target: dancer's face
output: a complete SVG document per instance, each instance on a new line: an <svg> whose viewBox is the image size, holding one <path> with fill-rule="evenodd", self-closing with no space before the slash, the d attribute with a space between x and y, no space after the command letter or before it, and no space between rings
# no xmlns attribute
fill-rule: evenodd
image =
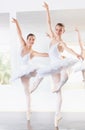
<svg viewBox="0 0 85 130"><path fill-rule="evenodd" d="M27 40L27 45L28 47L32 47L35 41L35 37L33 36L29 36Z"/></svg>
<svg viewBox="0 0 85 130"><path fill-rule="evenodd" d="M55 28L55 33L59 36L61 36L64 32L64 30L65 32L64 27L57 25Z"/></svg>

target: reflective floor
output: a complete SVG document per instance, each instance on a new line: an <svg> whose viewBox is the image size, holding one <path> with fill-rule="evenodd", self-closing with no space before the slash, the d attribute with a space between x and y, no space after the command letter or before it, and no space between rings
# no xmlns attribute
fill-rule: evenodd
<svg viewBox="0 0 85 130"><path fill-rule="evenodd" d="M29 121L27 122L25 113L23 112L20 113L16 112L10 112L4 113L6 112L0 112L0 130L85 130L85 113L62 113L63 117L59 124L59 128L55 128L54 125L54 113L50 113L44 112L35 113L33 112L31 116L31 120L29 123Z"/></svg>

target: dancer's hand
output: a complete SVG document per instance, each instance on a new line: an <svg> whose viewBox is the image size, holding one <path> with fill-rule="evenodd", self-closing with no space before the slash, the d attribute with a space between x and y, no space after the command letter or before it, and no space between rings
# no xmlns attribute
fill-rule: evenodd
<svg viewBox="0 0 85 130"><path fill-rule="evenodd" d="M84 60L84 59L81 55L77 55L77 58L80 59Z"/></svg>
<svg viewBox="0 0 85 130"><path fill-rule="evenodd" d="M14 18L12 18L12 23L17 23L17 20Z"/></svg>
<svg viewBox="0 0 85 130"><path fill-rule="evenodd" d="M50 34L48 33L46 33L46 36L50 38L51 38Z"/></svg>
<svg viewBox="0 0 85 130"><path fill-rule="evenodd" d="M78 32L79 32L79 30L76 26L75 31Z"/></svg>
<svg viewBox="0 0 85 130"><path fill-rule="evenodd" d="M49 8L47 3L45 2L44 1L43 7L47 9Z"/></svg>
<svg viewBox="0 0 85 130"><path fill-rule="evenodd" d="M62 56L63 59L67 57L63 56Z"/></svg>

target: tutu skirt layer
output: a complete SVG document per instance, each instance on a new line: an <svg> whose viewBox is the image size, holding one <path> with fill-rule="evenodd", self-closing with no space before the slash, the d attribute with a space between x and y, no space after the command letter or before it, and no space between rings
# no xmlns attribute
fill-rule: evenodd
<svg viewBox="0 0 85 130"><path fill-rule="evenodd" d="M49 65L39 69L37 72L37 73L39 77L43 77L49 75L53 75L51 74L59 73L62 69L66 68L65 69L70 67L77 63L79 60L75 59L67 58L66 59L58 60L55 62L55 61L50 64Z"/></svg>

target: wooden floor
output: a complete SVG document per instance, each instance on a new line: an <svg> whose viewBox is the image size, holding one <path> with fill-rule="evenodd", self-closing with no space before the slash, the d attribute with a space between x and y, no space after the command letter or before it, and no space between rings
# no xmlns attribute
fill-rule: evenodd
<svg viewBox="0 0 85 130"><path fill-rule="evenodd" d="M54 127L54 113L41 112L37 113L32 113L31 117L31 121L29 122L27 122L25 113L23 112L20 113L16 112L0 112L0 130L85 130L85 113L62 113L63 117L64 118L60 121L59 126L59 128L58 129Z"/></svg>

